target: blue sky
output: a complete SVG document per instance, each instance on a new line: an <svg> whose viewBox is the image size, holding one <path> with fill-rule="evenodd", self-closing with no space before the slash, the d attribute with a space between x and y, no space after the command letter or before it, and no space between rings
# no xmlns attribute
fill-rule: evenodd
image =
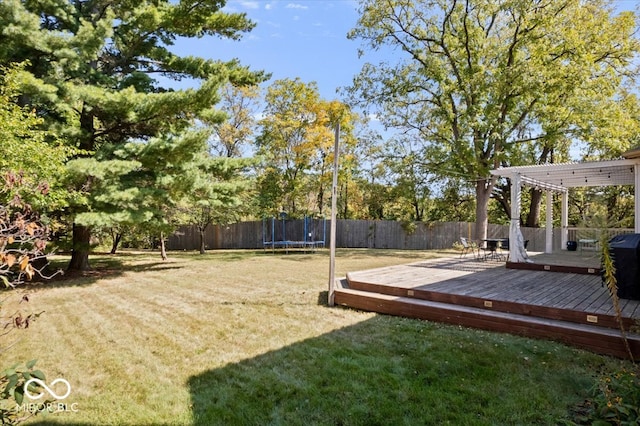
<svg viewBox="0 0 640 426"><path fill-rule="evenodd" d="M172 50L182 55L193 55L207 58L227 60L238 58L242 64L257 70L262 70L273 74L267 85L279 79L300 77L305 84L315 80L323 98L327 100L339 99L338 88L350 85L354 76L359 73L365 61L378 62L369 51L364 59L358 59L359 40L347 40L347 34L356 24L358 17L356 0L228 0L224 10L230 12L243 12L258 25L239 41L214 38L179 40ZM638 7L638 0L613 0L617 10L632 10ZM379 53L376 57L381 58L385 54Z"/></svg>
<svg viewBox="0 0 640 426"><path fill-rule="evenodd" d="M359 72L364 61L358 59L357 50L360 45L358 41L347 40L347 32L355 26L358 17L357 10L357 2L353 0L238 0L230 0L224 10L230 12L243 12L258 25L239 41L225 40L214 38L178 41L173 49L181 55L195 55L207 58L227 60L238 58L243 65L249 66L255 70L263 70L272 74L272 78L268 81L267 85L278 79L299 77L305 83L316 81L322 97L328 100L339 99L336 89L350 84L354 76Z"/></svg>

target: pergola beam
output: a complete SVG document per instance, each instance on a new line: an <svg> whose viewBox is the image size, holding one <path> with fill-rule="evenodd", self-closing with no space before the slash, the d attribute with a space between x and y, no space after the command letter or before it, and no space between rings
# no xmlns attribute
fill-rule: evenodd
<svg viewBox="0 0 640 426"><path fill-rule="evenodd" d="M640 158L604 161L576 163L560 163L539 165L506 167L491 171L493 175L511 178L514 173L518 173L523 177L566 188L581 187L592 187L618 185L635 185L635 166L640 163Z"/></svg>
<svg viewBox="0 0 640 426"><path fill-rule="evenodd" d="M564 193L568 192L567 188L562 186L535 179L527 176L521 176L520 179L521 183L537 189L542 190Z"/></svg>

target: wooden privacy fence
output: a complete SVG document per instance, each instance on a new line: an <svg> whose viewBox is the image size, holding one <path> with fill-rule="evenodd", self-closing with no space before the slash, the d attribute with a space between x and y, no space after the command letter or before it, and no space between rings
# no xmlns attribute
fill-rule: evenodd
<svg viewBox="0 0 640 426"><path fill-rule="evenodd" d="M336 248L370 248L414 250L448 249L463 236L475 240L475 223L463 222L412 223L410 231L402 222L375 220L350 220L338 219L336 237ZM209 226L205 233L205 249L254 249L271 248L268 241L277 241L283 237L277 227L272 227L271 220L263 221L242 222L233 224ZM292 241L305 241L305 232L307 239L323 240L325 248L329 246L330 232L330 220L314 219L306 223L301 220L287 220L285 238ZM167 248L171 250L199 250L199 233L196 228L184 226L168 238ZM545 228L522 228L524 240L529 240L528 251L541 252L545 250ZM507 238L509 234L509 225L488 224L488 238ZM598 230L586 228L569 228L569 241L588 236L593 239ZM553 251L561 250L561 234L559 228L555 228L553 234ZM611 235L633 232L632 228L610 230Z"/></svg>
<svg viewBox="0 0 640 426"><path fill-rule="evenodd" d="M422 250L451 248L462 236L475 239L475 224L467 222L446 222L428 223L418 222L411 224L411 229L401 222L376 220L346 220L337 220L336 247L343 248L368 248ZM271 240L271 220L264 221L241 222L233 224L209 226L205 233L205 249L260 249L271 246L264 243ZM168 238L167 247L171 250L199 250L199 231L194 227L184 226ZM325 223L324 219L313 219L313 225L304 226L304 220L287 220L287 240L305 240L304 230L311 226L316 230L324 229ZM545 228L522 228L524 239L529 240L528 249L532 251L544 251L545 243ZM488 224L488 238L507 238L509 233L508 225L500 225ZM330 221L326 219L326 235L321 235L326 247L329 247ZM554 232L554 250L560 249L560 234L557 228ZM315 235L313 239L320 239L320 235ZM275 240L279 239L280 235L275 235Z"/></svg>

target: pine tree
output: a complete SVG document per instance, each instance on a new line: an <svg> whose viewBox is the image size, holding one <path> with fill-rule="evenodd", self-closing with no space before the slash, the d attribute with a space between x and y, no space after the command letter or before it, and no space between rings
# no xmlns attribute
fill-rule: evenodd
<svg viewBox="0 0 640 426"><path fill-rule="evenodd" d="M228 81L238 85L258 83L266 77L263 73L251 71L236 61L225 62L189 56L181 57L170 50L179 37L196 38L211 36L236 39L255 26L244 14L225 13L220 10L226 2L220 0L145 1L115 0L45 0L39 1L3 0L0 4L0 64L29 61L22 75L21 102L33 108L58 135L70 145L83 151L85 162L73 162L74 179L69 189L78 193L69 211L73 216L73 249L69 270L89 269L89 248L91 225L113 223L123 220L149 220L149 209L114 211L118 197L125 198L139 185L139 179L131 179L139 163L134 149L120 150L127 143L147 144L151 141L167 143L183 140L181 136L199 118L206 117L209 123L217 115L212 108L219 100L219 91ZM172 80L191 79L194 89L171 90ZM171 149L167 149L168 157L157 157L158 166L167 172L172 168ZM107 182L119 182L115 187L105 187ZM94 176L103 172L104 181ZM130 201L138 202L139 194Z"/></svg>

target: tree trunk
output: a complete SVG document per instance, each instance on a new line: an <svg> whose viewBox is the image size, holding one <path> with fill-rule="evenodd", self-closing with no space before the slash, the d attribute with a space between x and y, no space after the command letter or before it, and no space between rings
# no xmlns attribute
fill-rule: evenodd
<svg viewBox="0 0 640 426"><path fill-rule="evenodd" d="M511 218L511 192L512 188L511 183L509 178L504 185L495 185L493 189L493 197L499 204L502 208L502 210L507 218Z"/></svg>
<svg viewBox="0 0 640 426"><path fill-rule="evenodd" d="M206 227L198 227L200 240L200 248L199 250L200 254L204 254L206 253L205 246L205 233Z"/></svg>
<svg viewBox="0 0 640 426"><path fill-rule="evenodd" d="M120 233L115 233L113 236L113 240L112 247L110 253L111 254L116 254L117 248L122 237L122 234Z"/></svg>
<svg viewBox="0 0 640 426"><path fill-rule="evenodd" d="M345 182L344 187L343 196L344 204L343 215L343 219L348 219L348 182Z"/></svg>
<svg viewBox="0 0 640 426"><path fill-rule="evenodd" d="M413 204L415 215L414 221L418 221L419 222L423 220L423 210L420 206L420 200L416 197L418 196L414 196Z"/></svg>
<svg viewBox="0 0 640 426"><path fill-rule="evenodd" d="M165 233L161 232L160 237L160 241L161 257L163 261L166 261L168 257L167 258L166 250L164 234Z"/></svg>
<svg viewBox="0 0 640 426"><path fill-rule="evenodd" d="M488 224L488 204L493 186L493 182L488 179L484 180L478 180L476 183L476 225L475 229L476 233L476 238L480 240L487 238Z"/></svg>
<svg viewBox="0 0 640 426"><path fill-rule="evenodd" d="M90 227L73 223L72 250L72 254L70 262L67 268L68 271L85 271L90 269L89 258L91 231ZM85 132L85 136L80 138L79 148L85 150L90 151L94 149L93 138L95 130L94 123L94 117L87 105L83 104L80 116L80 128ZM86 184L87 188L91 187L91 178ZM95 69L95 61L90 64Z"/></svg>
<svg viewBox="0 0 640 426"><path fill-rule="evenodd" d="M540 221L541 205L543 197L543 192L534 188L530 189L531 201L528 215L527 216L525 224L526 227L540 227ZM538 160L538 164L544 164L550 159L550 163L554 163L553 148L545 145Z"/></svg>
<svg viewBox="0 0 640 426"><path fill-rule="evenodd" d="M89 259L91 231L90 227L80 225L73 223L72 252L71 259L67 269L69 271L85 271L90 269Z"/></svg>
<svg viewBox="0 0 640 426"><path fill-rule="evenodd" d="M539 227L539 222L543 192L532 187L531 192L531 202L530 207L525 226L528 227Z"/></svg>

